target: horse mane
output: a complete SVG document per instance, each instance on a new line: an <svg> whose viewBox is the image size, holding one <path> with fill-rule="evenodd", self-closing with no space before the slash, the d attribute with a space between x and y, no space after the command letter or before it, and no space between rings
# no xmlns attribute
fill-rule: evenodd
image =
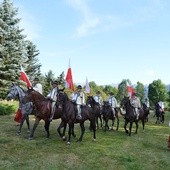
<svg viewBox="0 0 170 170"><path fill-rule="evenodd" d="M35 96L37 96L39 100L44 101L48 100L47 99L47 98L37 91L33 89L28 89L28 91L26 92L30 93L34 92L33 93L37 95Z"/></svg>

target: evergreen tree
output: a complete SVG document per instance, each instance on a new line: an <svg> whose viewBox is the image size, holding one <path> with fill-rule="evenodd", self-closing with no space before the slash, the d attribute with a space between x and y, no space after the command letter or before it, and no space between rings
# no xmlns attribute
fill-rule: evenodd
<svg viewBox="0 0 170 170"><path fill-rule="evenodd" d="M10 2L10 0L4 0L0 5L0 94L1 98L5 98L6 97L6 93L11 82L21 83L21 81L19 80L21 65L24 67L26 73L32 77L35 75L40 75L40 64L37 64L38 60L36 57L39 54L34 44L29 41L25 40L26 36L22 34L23 30L19 28L19 25L20 19L16 17L18 13L18 9L13 7L13 3Z"/></svg>
<svg viewBox="0 0 170 170"><path fill-rule="evenodd" d="M38 62L37 56L39 55L39 51L37 50L36 49L36 45L34 45L31 41L27 41L25 42L26 50L26 59L24 63L24 64L26 68L26 70L25 70L29 76L29 77L32 81L35 77L37 77L41 76L40 67L41 69L41 64L39 63Z"/></svg>
<svg viewBox="0 0 170 170"><path fill-rule="evenodd" d="M22 64L23 60L24 49L23 42L25 36L20 33L24 30L19 29L18 24L20 20L20 19L14 17L17 15L18 10L14 8L13 9L13 4L8 0L4 0L0 7L0 23L1 21L0 28L1 31L0 36L0 47L1 51L0 56L0 94L2 98L5 98L6 92L8 87L11 82L19 82L19 66L18 64L19 60Z"/></svg>

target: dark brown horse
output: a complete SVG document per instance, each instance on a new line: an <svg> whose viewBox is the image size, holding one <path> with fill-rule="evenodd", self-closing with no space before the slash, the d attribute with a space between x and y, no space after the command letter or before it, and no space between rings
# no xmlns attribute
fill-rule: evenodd
<svg viewBox="0 0 170 170"><path fill-rule="evenodd" d="M148 122L148 120L150 112L150 108L144 103L142 105L143 111L144 109L145 117L146 117L145 122Z"/></svg>
<svg viewBox="0 0 170 170"><path fill-rule="evenodd" d="M109 120L112 120L112 128L110 129L113 129L115 121L116 119L117 121L117 125L116 130L120 129L119 128L119 116L118 114L120 110L120 112L122 111L118 108L115 108L114 111L108 101L104 101L104 103L102 107L102 113L104 122L105 122L104 128L105 132L107 128L108 130L109 128L108 124Z"/></svg>
<svg viewBox="0 0 170 170"><path fill-rule="evenodd" d="M50 135L49 131L50 121L51 105L51 101L46 98L38 92L32 89L29 89L26 93L23 99L23 103L32 102L35 107L35 122L32 131L31 131L29 139L32 139L34 135L34 133L41 119L43 119L45 123L44 127L46 131L46 136L48 139ZM55 113L53 119L57 119L61 118L62 108L56 107ZM66 124L62 125L65 127L63 133L65 133Z"/></svg>
<svg viewBox="0 0 170 170"><path fill-rule="evenodd" d="M58 94L57 98L57 102L61 104L63 109L62 115L61 117L62 121L59 127L58 128L58 132L61 137L62 137L62 135L60 131L61 127L63 127L63 123L64 124L68 123L69 127L69 133L68 131L69 136L68 139L67 144L70 144L71 140L71 133L74 127L75 122L76 123L79 123L81 128L81 134L79 140L78 138L78 142L81 142L85 131L84 121L88 120L90 121L93 133L93 138L95 142L96 138L96 131L95 118L95 114L92 108L85 105L83 106L81 106L81 113L82 117L80 120L76 119L77 108L75 104L71 101L69 99L66 93L62 91L61 90Z"/></svg>
<svg viewBox="0 0 170 170"><path fill-rule="evenodd" d="M121 105L125 111L126 112L125 116L125 120L124 127L125 131L129 137L130 135L131 137L131 132L133 123L134 121L136 125L136 129L135 133L137 134L138 128L138 122L141 120L143 128L143 130L144 132L145 122L146 117L144 112L142 108L139 109L139 117L137 120L136 117L135 110L134 109L130 102L130 101L129 97L124 96L124 98L122 100ZM129 130L127 130L127 124L130 123Z"/></svg>
<svg viewBox="0 0 170 170"><path fill-rule="evenodd" d="M155 108L156 122L155 123L157 124L164 123L164 116L165 112L163 111L158 102L155 104Z"/></svg>
<svg viewBox="0 0 170 170"><path fill-rule="evenodd" d="M98 103L94 100L93 96L88 96L87 99L86 104L89 105L90 105L91 109L92 107L95 113L95 119L97 128L99 129L99 126L98 119L100 119L100 127L102 128L103 125L102 122L101 108L99 104L100 103Z"/></svg>

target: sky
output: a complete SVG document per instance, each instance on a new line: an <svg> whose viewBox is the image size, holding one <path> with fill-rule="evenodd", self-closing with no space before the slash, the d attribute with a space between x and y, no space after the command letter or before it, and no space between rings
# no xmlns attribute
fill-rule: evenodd
<svg viewBox="0 0 170 170"><path fill-rule="evenodd" d="M170 0L21 0L12 0L14 7L18 8L18 17L21 17L20 27L24 29L24 34L27 35L27 39L31 40L36 46L40 53L38 60L42 65L41 70L43 74L47 73L51 69L57 78L63 71L66 75L70 59L70 64L74 83L85 83L87 78L89 82L93 81L98 85L118 84L124 79L129 79L135 85L138 81L144 84L149 84L156 80L160 79L165 84L170 84Z"/></svg>

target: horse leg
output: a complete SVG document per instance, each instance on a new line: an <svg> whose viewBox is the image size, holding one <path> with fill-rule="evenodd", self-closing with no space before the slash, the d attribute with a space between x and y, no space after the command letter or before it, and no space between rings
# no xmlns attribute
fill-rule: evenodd
<svg viewBox="0 0 170 170"><path fill-rule="evenodd" d="M93 139L95 143L96 141L96 125L94 121L92 119L91 121L93 133Z"/></svg>
<svg viewBox="0 0 170 170"><path fill-rule="evenodd" d="M127 135L131 136L131 133L133 122L130 122L129 130L129 134Z"/></svg>
<svg viewBox="0 0 170 170"><path fill-rule="evenodd" d="M67 143L68 144L70 145L71 141L71 133L74 126L74 123L69 123L69 128L68 135L69 135Z"/></svg>
<svg viewBox="0 0 170 170"><path fill-rule="evenodd" d="M119 117L117 117L117 126L116 130L120 129L119 128Z"/></svg>
<svg viewBox="0 0 170 170"><path fill-rule="evenodd" d="M108 123L108 119L106 119L105 122L105 126L104 130L106 133L106 128L110 129L109 128Z"/></svg>
<svg viewBox="0 0 170 170"><path fill-rule="evenodd" d="M98 128L99 130L98 118L98 116L96 116L95 120L96 119L97 130Z"/></svg>
<svg viewBox="0 0 170 170"><path fill-rule="evenodd" d="M34 125L29 137L30 140L33 139L34 133L41 119L40 118L36 118Z"/></svg>
<svg viewBox="0 0 170 170"><path fill-rule="evenodd" d="M126 127L127 127L128 121L125 119L124 127L126 134L129 134L129 132Z"/></svg>
<svg viewBox="0 0 170 170"><path fill-rule="evenodd" d="M138 129L138 121L135 121L136 127L135 135L136 133L137 135Z"/></svg>
<svg viewBox="0 0 170 170"><path fill-rule="evenodd" d="M66 137L65 136L65 132L67 124L63 121L62 121L57 129L57 131L60 137L65 141ZM64 127L63 134L61 132L61 128Z"/></svg>
<svg viewBox="0 0 170 170"><path fill-rule="evenodd" d="M46 133L46 138L49 138L50 135L49 130L50 122L47 118L45 121L44 129L45 128L47 135Z"/></svg>
<svg viewBox="0 0 170 170"><path fill-rule="evenodd" d="M73 137L74 137L75 139L76 135L74 131L74 123L73 125L72 132L71 132Z"/></svg>
<svg viewBox="0 0 170 170"><path fill-rule="evenodd" d="M103 125L103 124L101 115L99 116L101 127L102 129Z"/></svg>
<svg viewBox="0 0 170 170"><path fill-rule="evenodd" d="M81 142L85 131L84 122L83 122L81 123L80 124L81 129L81 133L80 137L77 142L81 143L79 142ZM92 124L92 123L91 122L91 124Z"/></svg>
<svg viewBox="0 0 170 170"><path fill-rule="evenodd" d="M22 115L22 117L19 128L17 132L17 135L20 135L21 134L21 130L24 122L26 118L26 115Z"/></svg>
<svg viewBox="0 0 170 170"><path fill-rule="evenodd" d="M29 119L29 115L26 115L26 121L28 129L29 134L30 132L30 126Z"/></svg>

